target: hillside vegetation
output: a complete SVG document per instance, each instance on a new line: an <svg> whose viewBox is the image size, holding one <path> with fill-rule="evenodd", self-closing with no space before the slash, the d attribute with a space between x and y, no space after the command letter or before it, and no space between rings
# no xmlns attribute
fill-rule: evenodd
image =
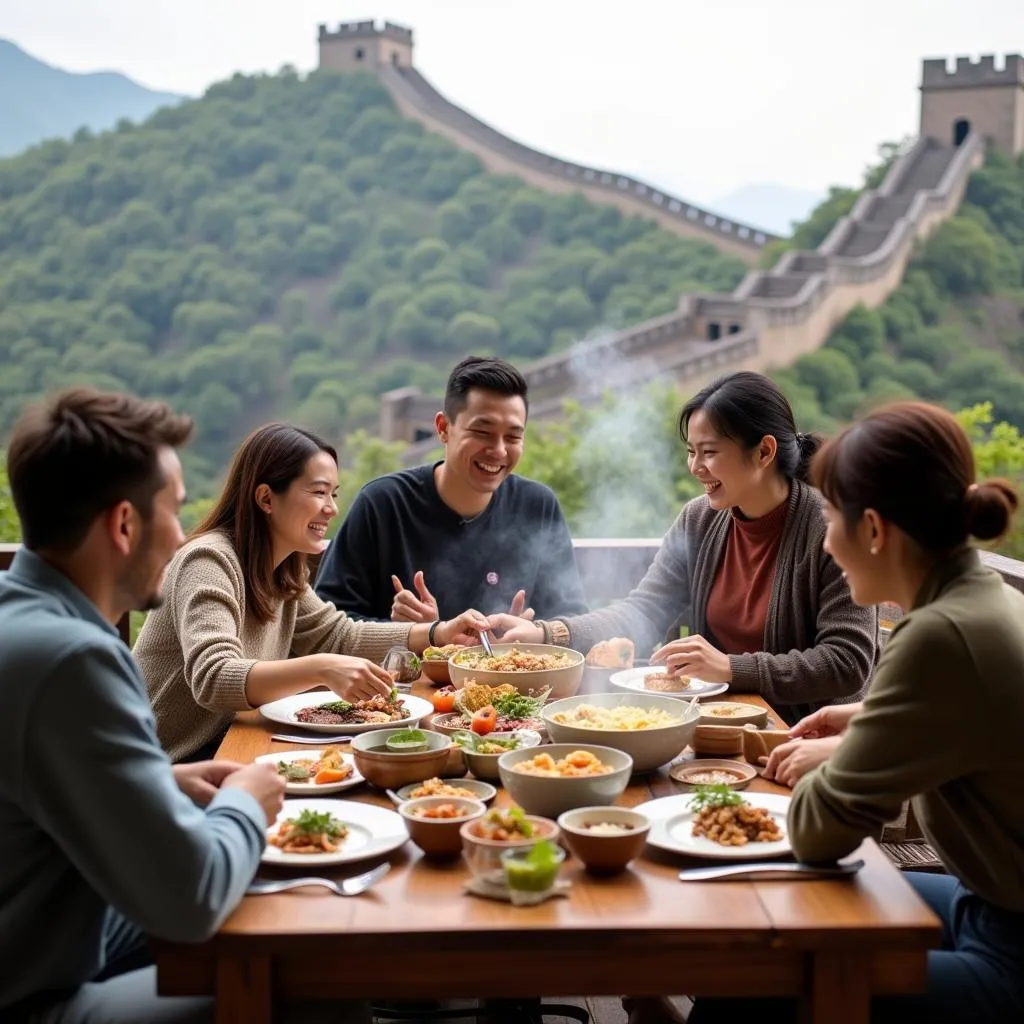
<svg viewBox="0 0 1024 1024"><path fill-rule="evenodd" d="M378 395L409 383L437 393L451 364L469 351L493 351L524 362L565 346L597 326L622 326L671 310L686 289L731 289L744 274L740 261L575 196L552 196L484 172L476 159L398 115L386 90L371 76L316 72L304 79L287 69L275 76L237 77L212 87L202 99L159 111L141 126L121 123L115 132L44 144L0 166L0 441L25 401L42 392L80 380L166 398L198 418L199 432L187 466L192 493L207 493L240 437L252 426L275 416L292 418L336 437L361 426L375 427Z"/></svg>

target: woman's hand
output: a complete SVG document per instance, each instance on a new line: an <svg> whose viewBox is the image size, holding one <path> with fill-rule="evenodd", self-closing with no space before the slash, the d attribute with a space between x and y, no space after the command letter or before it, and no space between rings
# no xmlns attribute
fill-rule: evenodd
<svg viewBox="0 0 1024 1024"><path fill-rule="evenodd" d="M321 663L317 681L328 687L342 699L352 702L390 693L394 685L393 677L382 667L363 658L334 654L322 654L316 656Z"/></svg>
<svg viewBox="0 0 1024 1024"><path fill-rule="evenodd" d="M806 774L826 761L841 742L841 736L830 736L825 738L815 739L794 739L780 745L771 752L763 772L764 777L791 788Z"/></svg>
<svg viewBox="0 0 1024 1024"><path fill-rule="evenodd" d="M463 646L474 646L479 645L479 633L490 630L490 624L487 618L475 610L468 610L455 618L439 623L435 630L435 646L445 646L449 644L457 644Z"/></svg>
<svg viewBox="0 0 1024 1024"><path fill-rule="evenodd" d="M393 574L391 579L396 595L393 601L390 617L393 622L431 623L439 617L437 601L426 586L424 574L421 570L414 574L413 583L415 592L405 588L400 578Z"/></svg>
<svg viewBox="0 0 1024 1024"><path fill-rule="evenodd" d="M816 739L837 736L844 733L853 717L861 710L862 703L855 704L831 705L821 708L797 722L790 730L790 735L795 738Z"/></svg>
<svg viewBox="0 0 1024 1024"><path fill-rule="evenodd" d="M544 632L541 626L536 624L526 617L520 617L510 614L498 613L488 617L489 627L503 643L544 643Z"/></svg>
<svg viewBox="0 0 1024 1024"><path fill-rule="evenodd" d="M703 636L695 635L678 640L671 641L654 652L650 659L651 665L664 664L670 674L693 675L706 682L731 682L732 678L731 664L728 656L715 648Z"/></svg>

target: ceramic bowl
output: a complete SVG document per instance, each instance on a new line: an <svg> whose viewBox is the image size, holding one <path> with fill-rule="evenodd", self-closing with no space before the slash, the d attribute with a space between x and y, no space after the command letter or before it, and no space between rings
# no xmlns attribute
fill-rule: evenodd
<svg viewBox="0 0 1024 1024"><path fill-rule="evenodd" d="M502 754L498 760L500 778L511 799L529 813L555 818L565 811L582 807L610 805L621 795L629 781L633 768L632 758L627 753L610 747L592 744L548 744L539 750L521 749ZM549 754L556 762L577 751L588 751L613 770L600 775L573 777L551 777L529 774L516 770L516 765L540 754Z"/></svg>
<svg viewBox="0 0 1024 1024"><path fill-rule="evenodd" d="M461 788L472 793L472 797L462 798L478 800L486 804L490 803L497 794L496 788L491 784L474 779L462 778L442 778L443 781L456 788ZM423 782L409 784L399 789L396 794L401 800L406 801L417 799L423 799L427 797L414 797L412 794Z"/></svg>
<svg viewBox="0 0 1024 1024"><path fill-rule="evenodd" d="M421 662L421 673L433 683L438 684L446 684L451 682L448 661L423 659Z"/></svg>
<svg viewBox="0 0 1024 1024"><path fill-rule="evenodd" d="M406 801L398 806L398 812L405 822L411 839L430 858L455 858L462 852L461 826L483 816L486 812L486 807L481 801L473 799L445 797L426 797ZM444 805L454 806L460 812L457 817L435 818L421 816L423 812Z"/></svg>
<svg viewBox="0 0 1024 1024"><path fill-rule="evenodd" d="M627 753L632 758L635 772L652 771L676 758L689 743L701 712L697 702L686 702L673 697L656 694L626 693L600 694L580 695L548 704L542 710L541 715L553 743L572 744L598 743ZM573 715L581 705L599 708L637 708L664 712L674 720L673 724L639 730L607 730L565 723L564 718Z"/></svg>
<svg viewBox="0 0 1024 1024"><path fill-rule="evenodd" d="M542 838L557 842L559 830L555 821L545 818L527 814L527 819L534 827L534 834L531 838L506 841L499 841L483 838L475 833L474 826L478 825L477 819L466 822L460 828L463 854L474 875L485 875L495 872L503 873L500 856L505 850L529 848Z"/></svg>
<svg viewBox="0 0 1024 1024"><path fill-rule="evenodd" d="M352 737L351 750L357 769L367 781L378 787L396 789L409 783L418 782L441 774L448 760L451 746L450 738L437 732L424 731L428 746L426 750L408 753L386 751L385 744L389 737L408 730L400 729L380 729L359 734Z"/></svg>
<svg viewBox="0 0 1024 1024"><path fill-rule="evenodd" d="M721 701L710 701L700 704L701 714L699 721L701 725L742 726L748 723L760 728L767 724L767 712L765 708L739 702Z"/></svg>
<svg viewBox="0 0 1024 1024"><path fill-rule="evenodd" d="M615 807L587 807L568 811L560 815L557 822L562 841L590 872L598 874L609 874L621 871L643 851L651 821L644 815L631 809ZM590 829L603 824L629 826L629 831L606 834Z"/></svg>
<svg viewBox="0 0 1024 1024"><path fill-rule="evenodd" d="M485 653L482 647L471 647L453 656L448 663L452 683L460 689L470 680L493 686L511 684L522 693L538 692L550 686L549 700L556 700L574 695L579 687L583 674L585 656L575 651L554 645L534 644L491 644L495 656L515 650L533 654L569 656L570 664L566 667L533 671L498 671L469 668L459 662L469 655L481 655Z"/></svg>
<svg viewBox="0 0 1024 1024"><path fill-rule="evenodd" d="M669 771L670 777L691 790L700 785L719 784L738 790L746 788L758 773L751 765L736 761L704 758L685 762L674 766Z"/></svg>
<svg viewBox="0 0 1024 1024"><path fill-rule="evenodd" d="M463 750L463 754L468 771L478 779L490 782L497 782L501 779L498 762L502 754L486 754ZM539 733L533 730L519 730L514 733L495 733L490 735L499 738L508 738L512 736L518 736L520 741L519 751L539 746L542 738Z"/></svg>

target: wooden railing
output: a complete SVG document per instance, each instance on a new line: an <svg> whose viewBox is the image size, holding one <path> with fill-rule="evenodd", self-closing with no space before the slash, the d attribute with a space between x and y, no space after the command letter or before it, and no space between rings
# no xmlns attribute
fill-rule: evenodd
<svg viewBox="0 0 1024 1024"><path fill-rule="evenodd" d="M582 538L574 540L575 555L583 585L583 590L591 607L598 607L625 596L642 578L654 558L661 543L660 538ZM981 552L984 562L998 571L1011 586L1024 592L1024 562L987 552ZM0 544L0 571L7 569L20 545L14 544ZM121 636L127 643L129 636L129 624L127 615L118 625Z"/></svg>

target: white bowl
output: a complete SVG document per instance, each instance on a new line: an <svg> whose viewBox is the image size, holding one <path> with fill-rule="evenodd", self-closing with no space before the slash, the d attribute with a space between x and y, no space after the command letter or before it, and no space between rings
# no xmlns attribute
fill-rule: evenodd
<svg viewBox="0 0 1024 1024"><path fill-rule="evenodd" d="M566 667L526 671L498 671L469 668L460 664L458 659L463 658L469 653L484 654L483 647L464 648L449 660L449 671L452 683L458 689L462 689L470 680L496 687L503 684L511 684L521 693L537 693L548 687L552 688L548 699L558 699L575 695L583 676L584 656L580 653L570 649L553 645L537 644L500 644L492 644L493 654L499 655L515 650L536 654L569 656L570 664Z"/></svg>
<svg viewBox="0 0 1024 1024"><path fill-rule="evenodd" d="M553 819L565 811L581 807L610 805L620 796L628 784L633 768L633 760L628 754L608 746L572 743L568 744L552 744L533 749L529 748L511 751L500 756L498 760L500 779L512 801L529 813ZM613 770L604 774L580 777L546 777L516 771L515 765L542 753L550 754L556 762L578 750L588 751Z"/></svg>
<svg viewBox="0 0 1024 1024"><path fill-rule="evenodd" d="M700 717L700 707L696 702L688 703L668 695L633 693L606 693L581 695L553 702L542 709L541 714L553 743L578 744L597 743L623 751L633 758L635 772L652 771L676 758L689 743ZM662 710L676 720L674 724L639 730L609 730L559 722L556 717L571 711L584 704L602 708L631 707Z"/></svg>

